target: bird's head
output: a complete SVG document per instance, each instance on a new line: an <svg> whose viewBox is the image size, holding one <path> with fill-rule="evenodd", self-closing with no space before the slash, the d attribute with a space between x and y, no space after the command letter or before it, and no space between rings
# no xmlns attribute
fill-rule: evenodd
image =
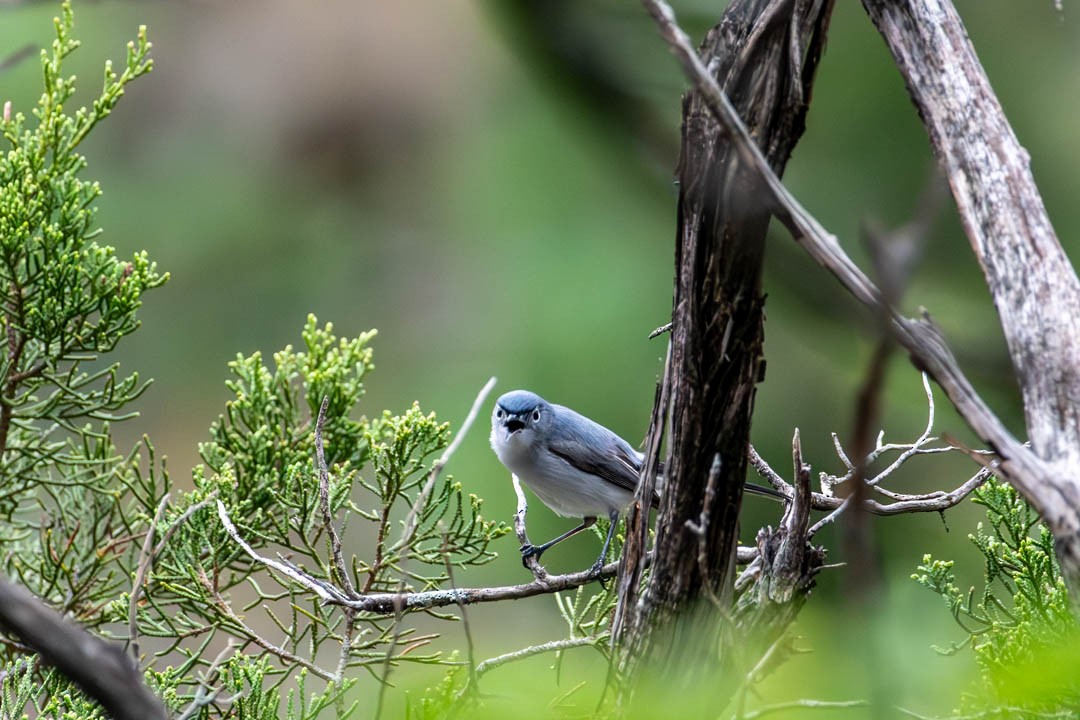
<svg viewBox="0 0 1080 720"><path fill-rule="evenodd" d="M523 390L516 390L504 394L496 401L492 416L492 446L531 445L535 440L537 433L542 433L552 418L552 406L535 393Z"/></svg>

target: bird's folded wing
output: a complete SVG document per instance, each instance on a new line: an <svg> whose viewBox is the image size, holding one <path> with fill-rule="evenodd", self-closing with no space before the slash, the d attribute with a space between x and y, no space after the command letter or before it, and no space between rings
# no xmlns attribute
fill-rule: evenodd
<svg viewBox="0 0 1080 720"><path fill-rule="evenodd" d="M640 459L636 454L629 452L619 444L613 443L604 446L600 449L591 444L587 445L572 439L561 439L550 442L550 452L581 472L593 475L631 492L636 492L641 466ZM658 506L659 495L655 490L651 505Z"/></svg>

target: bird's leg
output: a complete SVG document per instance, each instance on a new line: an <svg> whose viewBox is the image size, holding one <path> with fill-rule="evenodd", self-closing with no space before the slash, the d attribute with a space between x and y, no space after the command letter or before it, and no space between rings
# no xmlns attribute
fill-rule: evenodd
<svg viewBox="0 0 1080 720"><path fill-rule="evenodd" d="M597 517L585 517L580 525L561 535L550 541L539 546L535 546L531 544L526 544L520 547L523 564L527 558L535 556L538 560L542 553L552 546L590 527L596 523Z"/></svg>
<svg viewBox="0 0 1080 720"><path fill-rule="evenodd" d="M619 514L616 510L609 513L610 525L602 550L598 558L589 571L591 576L598 576L603 567L605 558L618 523Z"/></svg>

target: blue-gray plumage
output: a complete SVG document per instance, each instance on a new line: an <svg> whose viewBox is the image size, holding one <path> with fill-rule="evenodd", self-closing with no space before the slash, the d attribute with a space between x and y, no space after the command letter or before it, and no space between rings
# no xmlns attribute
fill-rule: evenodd
<svg viewBox="0 0 1080 720"><path fill-rule="evenodd" d="M502 463L515 474L550 508L559 515L583 518L581 525L541 546L526 545L521 549L523 558L540 555L551 546L593 525L598 517L607 516L611 524L601 555L591 569L595 572L601 568L620 513L633 502L643 456L614 432L566 407L549 403L534 393L522 389L503 394L496 402L492 417L491 446ZM657 502L659 495L654 493L653 504Z"/></svg>

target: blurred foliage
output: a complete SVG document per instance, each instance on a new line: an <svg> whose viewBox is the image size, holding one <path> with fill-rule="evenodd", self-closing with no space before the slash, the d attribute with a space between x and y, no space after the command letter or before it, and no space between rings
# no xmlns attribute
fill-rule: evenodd
<svg viewBox="0 0 1080 720"><path fill-rule="evenodd" d="M942 597L957 623L966 634L964 641L939 651L954 655L969 645L981 673L978 686L964 695L959 713L991 718L1074 717L1080 709L1080 685L1077 680L1080 658L1076 620L1072 615L1054 551L1053 535L1014 488L993 479L974 492L974 502L985 507L988 525L981 523L969 538L985 559L985 577L981 591L972 586L965 593L957 583L953 561L937 560L926 554L913 579Z"/></svg>

